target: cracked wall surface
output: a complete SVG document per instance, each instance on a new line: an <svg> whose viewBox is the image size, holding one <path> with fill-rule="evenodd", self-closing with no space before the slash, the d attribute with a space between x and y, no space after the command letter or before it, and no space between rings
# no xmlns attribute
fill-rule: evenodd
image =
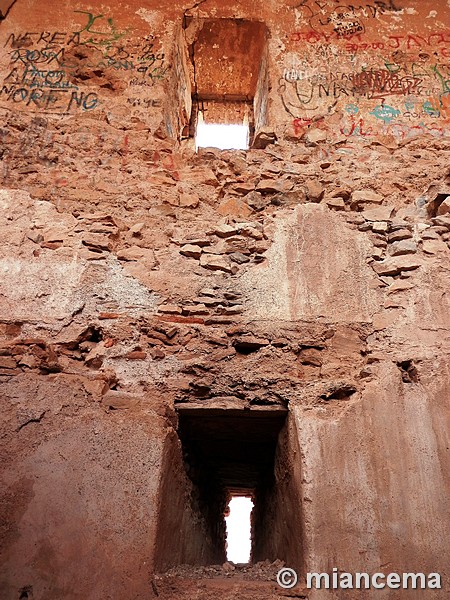
<svg viewBox="0 0 450 600"><path fill-rule="evenodd" d="M449 63L450 9L445 2L402 0L343 2L165 2L89 3L17 0L0 23L0 396L2 404L0 589L4 598L64 599L125 598L285 598L264 566L255 580L231 585L222 571L180 572L172 579L155 578L155 572L178 563L207 564L209 543L177 438L177 407L187 405L235 410L281 407L289 409L289 428L283 435L275 471L278 486L271 497L284 508L266 518L279 556L272 556L267 538L261 545L271 561L281 557L303 574L309 571L440 572L442 590L397 590L392 598L444 599L448 598L450 337L449 333L450 231L450 78ZM189 23L222 18L264 22L268 32L267 46L251 77L258 78L254 146L246 152L195 148L189 129L195 81L190 49L198 32ZM328 592L301 590L297 596L313 600L331 597ZM280 523L295 513L288 540ZM378 597L375 589L358 594L364 600ZM193 518L174 526L183 509ZM349 598L348 590L336 590L333 598Z"/></svg>

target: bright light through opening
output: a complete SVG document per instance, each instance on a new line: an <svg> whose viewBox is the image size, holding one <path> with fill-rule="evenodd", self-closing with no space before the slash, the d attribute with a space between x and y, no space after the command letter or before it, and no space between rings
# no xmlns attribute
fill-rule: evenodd
<svg viewBox="0 0 450 600"><path fill-rule="evenodd" d="M248 497L234 496L229 503L230 511L229 516L225 517L227 533L227 560L236 563L249 563L251 551L251 519L250 517L253 506L253 501Z"/></svg>
<svg viewBox="0 0 450 600"><path fill-rule="evenodd" d="M197 125L196 140L196 149L200 148L211 147L218 148L223 150L228 149L248 149L249 131L248 125L228 124L207 124L200 120Z"/></svg>

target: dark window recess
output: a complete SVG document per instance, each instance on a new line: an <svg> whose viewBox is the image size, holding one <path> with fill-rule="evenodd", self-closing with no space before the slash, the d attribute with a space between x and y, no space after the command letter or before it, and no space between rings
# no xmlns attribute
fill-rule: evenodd
<svg viewBox="0 0 450 600"><path fill-rule="evenodd" d="M156 568L162 571L177 564L205 565L223 563L226 559L226 539L225 516L230 499L234 496L250 496L255 504L252 513L252 541L251 562L281 559L301 569L302 557L302 525L299 487L301 483L300 463L292 464L301 455L296 449L297 440L293 419L288 418L288 410L281 406L261 407L249 410L201 407L197 401L194 407L187 402L177 406L178 420L178 447L173 450L161 494L161 502L165 512L161 513L160 533L157 537L157 555ZM170 523L177 523L177 536L171 542ZM177 506L172 506L173 498L177 499Z"/></svg>

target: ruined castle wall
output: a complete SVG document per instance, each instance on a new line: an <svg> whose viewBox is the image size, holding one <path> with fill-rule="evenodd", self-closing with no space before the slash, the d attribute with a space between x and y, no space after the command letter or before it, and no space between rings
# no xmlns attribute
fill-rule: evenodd
<svg viewBox="0 0 450 600"><path fill-rule="evenodd" d="M426 0L262 2L143 2L88 3L17 0L0 24L0 228L0 394L2 402L1 470L4 479L1 582L8 600L31 586L35 598L148 598L156 594L151 584L155 567L167 567L173 550L180 561L201 562L212 551L201 541L202 521L182 525L182 544L159 537L191 492L174 435L177 403L204 400L246 406L280 404L290 407L290 433L299 439L290 481L282 453L276 474L297 514L289 554L304 570L439 571L448 587L448 412L450 187L449 172L449 3ZM197 73L189 57L204 19L234 18L261 21L267 26L263 70L254 65L258 83L255 147L246 152L202 149L196 154L188 120ZM288 515L283 511L270 522L280 548ZM177 500L166 514L162 501L173 484ZM224 76L220 65L205 61L207 77ZM426 592L426 598L447 599L448 589ZM242 60L236 44L233 66Z"/></svg>

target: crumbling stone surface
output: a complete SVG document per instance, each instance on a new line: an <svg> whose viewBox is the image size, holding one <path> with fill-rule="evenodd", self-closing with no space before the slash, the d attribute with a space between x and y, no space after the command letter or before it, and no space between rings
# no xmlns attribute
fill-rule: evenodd
<svg viewBox="0 0 450 600"><path fill-rule="evenodd" d="M17 0L0 26L0 116L0 394L3 404L0 456L3 481L0 584L8 600L28 589L34 598L228 598L280 598L290 595L273 585L275 558L304 572L328 570L334 556L349 570L375 572L387 564L399 571L440 572L447 586L432 597L448 598L448 450L450 233L449 192L448 7L427 1L368 2L364 7L343 1L348 10L339 12L334 2L226 4L208 0L190 9L178 2L111 4L46 3L46 9ZM184 471L175 408L181 405L227 411L287 407L292 420L275 472L280 491L272 499L285 507L267 516L267 537L274 537L269 564L244 571L207 566L212 552L194 485ZM265 117L248 152L194 147L188 132L195 71L188 54L204 21L211 18L261 20L268 27ZM283 528L296 509L301 516L287 534ZM159 566L176 568L166 578L154 579ZM208 577L207 569L216 570L204 589L194 579ZM309 597L301 586L296 597Z"/></svg>
<svg viewBox="0 0 450 600"><path fill-rule="evenodd" d="M161 598L171 598L175 595L182 598L189 598L199 593L198 581L203 581L203 592L202 597L206 599L214 598L218 594L225 598L233 598L233 594L239 593L240 597L251 600L260 597L269 600L276 600L291 596L294 592L296 597L307 598L307 591L298 584L294 591L282 590L276 583L276 577L279 570L285 566L283 562L279 560L272 562L268 560L250 566L238 565L228 562L223 564L197 568L187 568L182 566L171 569L163 575L156 575L152 582L153 587Z"/></svg>

